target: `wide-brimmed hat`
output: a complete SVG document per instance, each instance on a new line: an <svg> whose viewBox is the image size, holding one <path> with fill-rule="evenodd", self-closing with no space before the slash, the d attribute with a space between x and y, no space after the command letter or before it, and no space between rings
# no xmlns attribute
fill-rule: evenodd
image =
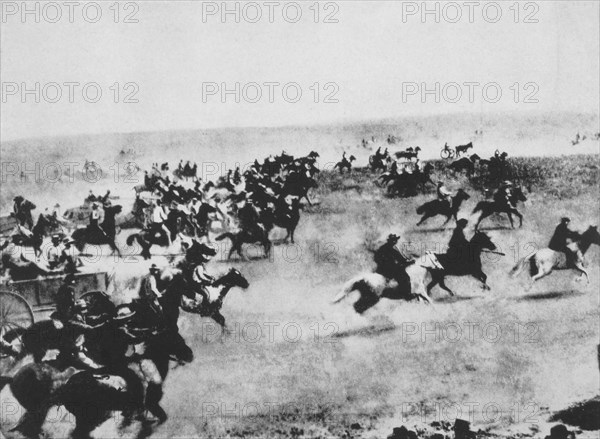
<svg viewBox="0 0 600 439"><path fill-rule="evenodd" d="M562 217L561 220L562 223L570 222L571 221L570 218L566 217Z"/></svg>
<svg viewBox="0 0 600 439"><path fill-rule="evenodd" d="M463 218L462 218L458 220L457 221L457 226L464 227L468 224L468 220Z"/></svg>
<svg viewBox="0 0 600 439"><path fill-rule="evenodd" d="M60 236L57 234L53 234L55 235L52 235L51 239L52 241L59 240L60 240Z"/></svg>
<svg viewBox="0 0 600 439"><path fill-rule="evenodd" d="M514 184L510 181L507 180L502 183L505 186L511 186Z"/></svg>
<svg viewBox="0 0 600 439"><path fill-rule="evenodd" d="M152 264L149 269L151 273L152 272L157 272L161 270L157 267L157 265L156 264Z"/></svg>
<svg viewBox="0 0 600 439"><path fill-rule="evenodd" d="M389 234L387 238L387 241L390 242L398 242L400 240L400 236L399 236L395 234Z"/></svg>
<svg viewBox="0 0 600 439"><path fill-rule="evenodd" d="M123 305L119 305L116 309L115 316L112 318L116 321L122 321L130 319L135 315L135 311L131 309L130 305L125 304L121 304Z"/></svg>
<svg viewBox="0 0 600 439"><path fill-rule="evenodd" d="M25 199L21 196L18 196L14 197L13 201L17 202L18 201L22 201Z"/></svg>

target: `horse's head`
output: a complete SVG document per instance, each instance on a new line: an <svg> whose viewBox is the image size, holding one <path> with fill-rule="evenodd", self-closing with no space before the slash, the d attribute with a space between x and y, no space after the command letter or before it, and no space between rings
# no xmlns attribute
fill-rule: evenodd
<svg viewBox="0 0 600 439"><path fill-rule="evenodd" d="M249 284L248 280L242 275L240 271L232 267L227 273L216 281L215 284L218 284L232 287L235 286L244 289L248 288Z"/></svg>
<svg viewBox="0 0 600 439"><path fill-rule="evenodd" d="M523 202L527 201L527 199L523 191L521 186L514 188L512 192L512 193L516 200Z"/></svg>
<svg viewBox="0 0 600 439"><path fill-rule="evenodd" d="M353 156L352 154L349 158L350 163L351 162L357 159L356 158L354 155Z"/></svg>
<svg viewBox="0 0 600 439"><path fill-rule="evenodd" d="M478 231L472 238L470 242L473 246L483 248L481 249L496 250L496 245L492 241L490 237L484 232Z"/></svg>
<svg viewBox="0 0 600 439"><path fill-rule="evenodd" d="M589 226L582 236L582 238L584 238L589 242L593 244L600 245L600 234L598 231L598 227L596 226Z"/></svg>

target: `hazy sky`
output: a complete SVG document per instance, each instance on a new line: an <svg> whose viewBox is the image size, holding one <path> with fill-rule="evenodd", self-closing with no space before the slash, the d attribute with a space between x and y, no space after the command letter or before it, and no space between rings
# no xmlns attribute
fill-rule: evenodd
<svg viewBox="0 0 600 439"><path fill-rule="evenodd" d="M453 112L566 110L587 112L598 111L599 87L599 2L526 2L472 2L472 21L465 2L449 3L427 2L427 8L440 11L422 16L423 3L382 1L298 2L299 9L291 2L227 2L227 9L239 8L239 24L234 13L222 17L223 2L120 2L118 19L114 2L98 2L101 17L92 24L98 11L92 4L83 13L84 2L74 6L69 23L69 6L59 1L52 6L31 2L28 7L35 12L23 16L20 2L2 2L0 75L2 83L1 140L52 135L239 126L269 126L383 118L406 115ZM231 93L223 103L221 93L207 83L225 84L231 90L239 83L239 104ZM421 96L422 82L432 91L439 82L439 103L434 94ZM24 87L34 90L38 82L40 103L35 103L36 93L23 95ZM259 83L262 97L255 103L257 88L249 83ZM69 82L80 83L72 86L74 103L69 102ZM465 82L473 83L473 103ZM82 94L83 84L97 83L87 88L86 100ZM137 102L123 102L132 91ZM93 102L98 87L103 93L97 102ZM287 88L285 99L282 90L285 83L297 83ZM138 23L123 23L128 14ZM299 88L303 92L297 103L293 101ZM497 103L492 103L499 88L502 94ZM303 15L294 23L298 9ZM273 102L269 102L269 90L273 91ZM326 16L338 23L325 23ZM320 13L315 24L315 9ZM262 17L255 22L259 10Z"/></svg>

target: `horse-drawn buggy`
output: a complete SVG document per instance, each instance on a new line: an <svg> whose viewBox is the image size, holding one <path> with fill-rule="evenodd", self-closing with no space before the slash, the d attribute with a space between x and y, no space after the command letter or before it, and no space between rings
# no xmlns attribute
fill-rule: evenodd
<svg viewBox="0 0 600 439"><path fill-rule="evenodd" d="M12 344L18 342L20 335L35 322L35 315L54 310L56 294L66 275L57 275L37 279L8 282L0 284L0 336L7 342ZM75 273L75 287L76 299L84 299L87 303L92 303L105 295L109 281L107 272L98 272L94 273Z"/></svg>

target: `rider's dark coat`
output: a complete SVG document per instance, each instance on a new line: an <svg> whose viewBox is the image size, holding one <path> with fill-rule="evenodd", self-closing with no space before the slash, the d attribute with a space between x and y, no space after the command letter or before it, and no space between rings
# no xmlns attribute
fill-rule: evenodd
<svg viewBox="0 0 600 439"><path fill-rule="evenodd" d="M562 223L556 227L553 235L549 243L548 247L555 251L563 252L567 252L567 245L569 244L569 240L575 238L575 232L569 229L568 224Z"/></svg>
<svg viewBox="0 0 600 439"><path fill-rule="evenodd" d="M385 277L398 280L400 278L405 276L405 271L402 269L407 266L409 262L395 246L392 242L387 242L380 247L374 254L374 260L377 265L375 272Z"/></svg>

